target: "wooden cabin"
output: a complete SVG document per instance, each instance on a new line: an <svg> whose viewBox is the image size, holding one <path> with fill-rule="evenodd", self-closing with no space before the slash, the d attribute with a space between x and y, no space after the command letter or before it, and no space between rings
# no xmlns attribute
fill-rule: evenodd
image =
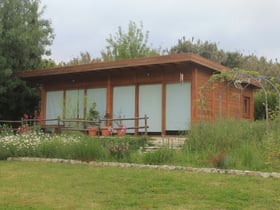
<svg viewBox="0 0 280 210"><path fill-rule="evenodd" d="M49 69L25 71L16 73L19 77L40 87L41 95L41 117L47 119L60 117L64 119L72 118L81 119L85 118L92 103L96 103L96 108L102 116L109 118L130 117L139 117L148 116L149 133L159 133L163 135L175 132L189 130L192 123L201 120L211 120L219 118L243 118L253 120L254 114L254 98L253 93L257 86L248 81L240 88L229 82L219 82L212 84L208 82L211 75L220 73L224 71L230 71L230 69L212 61L191 53L182 53L160 56L148 57L106 62L96 62L89 64L62 67ZM135 120L134 127L139 126L139 122Z"/></svg>

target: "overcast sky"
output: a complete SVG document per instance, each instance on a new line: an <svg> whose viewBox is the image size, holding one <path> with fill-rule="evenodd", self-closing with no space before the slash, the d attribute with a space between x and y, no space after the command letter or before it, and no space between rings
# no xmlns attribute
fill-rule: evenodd
<svg viewBox="0 0 280 210"><path fill-rule="evenodd" d="M88 51L93 58L100 57L100 52L105 49L106 43L105 39L109 37L110 34L114 35L120 25L125 31L130 20L135 21L138 25L142 20L144 27L144 31L150 31L149 42L155 48L160 47L164 49L169 48L176 45L178 39L184 36L188 39L194 38L218 43L219 48L229 51L238 51L244 54L255 54L259 56L264 56L270 59L280 59L280 0L41 0L41 4L46 6L43 18L51 20L55 35L55 39L53 45L51 46L52 54L51 58L58 62L63 61L69 61L71 58L76 57L82 52Z"/></svg>

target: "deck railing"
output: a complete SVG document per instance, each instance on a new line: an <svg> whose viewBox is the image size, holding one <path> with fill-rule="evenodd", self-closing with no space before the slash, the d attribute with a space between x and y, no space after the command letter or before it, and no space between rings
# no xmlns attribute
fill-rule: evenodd
<svg viewBox="0 0 280 210"><path fill-rule="evenodd" d="M145 115L144 117L130 118L106 118L102 119L102 118L94 120L74 119L63 119L59 118L47 119L24 119L12 121L13 120L0 120L0 124L7 124L11 126L15 132L18 128L26 126L30 128L35 128L40 129L47 132L61 133L61 131L65 130L76 131L80 131L85 133L89 131L89 126L93 126L97 128L97 135L99 136L102 130L109 129L111 132L111 134L115 134L119 130L123 129L128 130L127 133L133 133L137 136L140 132L148 136L148 117ZM133 121L133 123L128 123L129 121ZM133 131L134 132L129 132L129 130ZM131 126L124 126L129 125ZM121 126L120 124L121 121Z"/></svg>

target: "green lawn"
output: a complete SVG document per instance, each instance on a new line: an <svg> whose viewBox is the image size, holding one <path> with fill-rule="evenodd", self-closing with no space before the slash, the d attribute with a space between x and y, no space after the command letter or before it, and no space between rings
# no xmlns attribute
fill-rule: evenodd
<svg viewBox="0 0 280 210"><path fill-rule="evenodd" d="M170 171L155 169L120 168L112 167L98 167L86 165L76 165L55 163L0 161L0 209L278 209L280 205L280 179L252 177L218 174L208 174L183 171Z"/></svg>

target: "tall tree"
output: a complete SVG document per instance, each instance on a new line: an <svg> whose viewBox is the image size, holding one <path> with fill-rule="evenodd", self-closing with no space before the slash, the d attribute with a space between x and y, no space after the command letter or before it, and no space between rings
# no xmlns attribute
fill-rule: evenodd
<svg viewBox="0 0 280 210"><path fill-rule="evenodd" d="M102 60L99 58L95 58L93 59L90 54L90 53L86 51L87 52L80 52L80 55L71 59L68 63L64 64L65 65L72 65L87 64L94 62L98 62Z"/></svg>
<svg viewBox="0 0 280 210"><path fill-rule="evenodd" d="M50 21L42 19L43 10L39 12L39 0L1 0L0 11L0 20L2 28L0 36L0 46L2 50L1 54L6 59L8 67L14 70L20 70L33 69L37 68L41 61L42 55L49 55L50 51L45 48L50 45L51 45L54 37L53 30L50 26Z"/></svg>
<svg viewBox="0 0 280 210"><path fill-rule="evenodd" d="M148 46L149 31L143 32L143 26L142 22L139 27L134 21L130 21L128 25L128 29L126 33L121 27L118 27L118 31L116 32L115 36L111 35L106 40L108 44L105 51L101 52L102 57L104 61L125 59L138 57L142 57L160 54L160 49L154 49L150 46Z"/></svg>
<svg viewBox="0 0 280 210"><path fill-rule="evenodd" d="M51 45L54 38L53 31L50 25L50 21L42 19L43 10L39 10L40 0L1 0L0 3L0 82L0 119L13 119L17 118L22 114L26 112L31 113L38 103L38 94L34 89L27 86L26 83L14 77L12 72L16 71L40 68L43 64L42 56L51 54L47 47L47 46Z"/></svg>
<svg viewBox="0 0 280 210"><path fill-rule="evenodd" d="M187 52L191 52L196 54L201 55L201 56L214 61L220 63L224 62L226 60L226 56L224 52L224 51L218 49L218 45L214 42L204 41L199 40L201 39L196 40L193 36L191 40L187 40L185 37L181 37L183 38L179 39L177 44L170 49L170 54L176 53Z"/></svg>

